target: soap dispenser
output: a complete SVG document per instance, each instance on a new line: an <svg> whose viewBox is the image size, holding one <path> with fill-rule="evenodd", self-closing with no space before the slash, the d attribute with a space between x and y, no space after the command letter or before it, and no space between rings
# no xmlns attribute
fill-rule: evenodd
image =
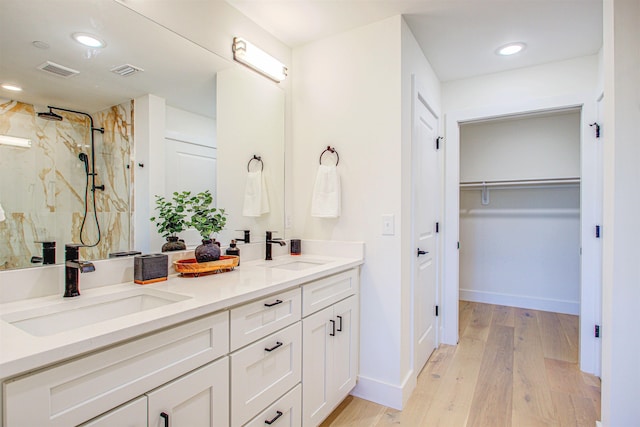
<svg viewBox="0 0 640 427"><path fill-rule="evenodd" d="M231 255L240 257L240 250L237 246L236 244L236 240L231 240L229 247L226 250L226 255ZM240 264L240 259L238 259L238 267Z"/></svg>

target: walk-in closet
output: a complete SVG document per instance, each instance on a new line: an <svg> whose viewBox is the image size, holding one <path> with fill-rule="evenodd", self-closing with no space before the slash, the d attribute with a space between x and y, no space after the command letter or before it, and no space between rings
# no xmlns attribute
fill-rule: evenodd
<svg viewBox="0 0 640 427"><path fill-rule="evenodd" d="M580 109L565 109L556 111L498 118L460 124L460 216L459 220L460 262L460 299L465 300L573 314L580 313Z"/></svg>

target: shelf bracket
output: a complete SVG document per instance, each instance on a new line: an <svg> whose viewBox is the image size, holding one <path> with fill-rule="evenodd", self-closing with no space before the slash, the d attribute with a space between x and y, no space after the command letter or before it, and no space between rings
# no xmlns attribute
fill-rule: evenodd
<svg viewBox="0 0 640 427"><path fill-rule="evenodd" d="M487 206L485 205L489 205L490 199L489 190L487 187L485 182L483 182L482 187L481 200L481 204Z"/></svg>

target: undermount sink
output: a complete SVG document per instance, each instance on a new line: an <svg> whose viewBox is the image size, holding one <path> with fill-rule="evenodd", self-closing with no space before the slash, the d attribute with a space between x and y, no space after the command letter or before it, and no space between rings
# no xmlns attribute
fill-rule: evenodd
<svg viewBox="0 0 640 427"><path fill-rule="evenodd" d="M83 296L65 300L43 307L25 310L4 315L3 320L30 334L37 336L47 336L89 325L164 306L191 298L187 296L151 289L140 288L104 295L87 297Z"/></svg>
<svg viewBox="0 0 640 427"><path fill-rule="evenodd" d="M299 260L301 261L292 261L283 263L275 264L271 266L266 264L267 267L277 269L292 270L297 271L315 267L316 267L325 263L320 261L303 260L305 261Z"/></svg>

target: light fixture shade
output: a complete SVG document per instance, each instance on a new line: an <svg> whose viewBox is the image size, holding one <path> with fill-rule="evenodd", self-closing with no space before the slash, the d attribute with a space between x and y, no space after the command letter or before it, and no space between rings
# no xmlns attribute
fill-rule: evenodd
<svg viewBox="0 0 640 427"><path fill-rule="evenodd" d="M6 135L0 135L0 145L6 145L24 148L31 148L31 140L26 138L14 137Z"/></svg>
<svg viewBox="0 0 640 427"><path fill-rule="evenodd" d="M287 67L276 59L244 39L239 37L234 37L233 44L233 52L235 60L251 68L276 82L280 82L286 78L287 74Z"/></svg>

